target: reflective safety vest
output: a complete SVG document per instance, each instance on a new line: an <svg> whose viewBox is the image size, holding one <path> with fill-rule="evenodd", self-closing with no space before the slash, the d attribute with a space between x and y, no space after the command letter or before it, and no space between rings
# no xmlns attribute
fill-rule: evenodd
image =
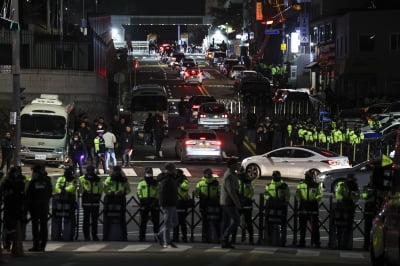
<svg viewBox="0 0 400 266"><path fill-rule="evenodd" d="M86 192L90 194L102 194L103 192L103 184L101 180L95 181L90 180L83 175L84 176L79 177L79 184L80 182L79 190L81 193Z"/></svg>
<svg viewBox="0 0 400 266"><path fill-rule="evenodd" d="M321 130L318 134L318 138L317 138L319 143L326 143L327 141L327 137L323 131Z"/></svg>
<svg viewBox="0 0 400 266"><path fill-rule="evenodd" d="M159 183L155 180L148 182L144 179L140 181L137 186L137 195L139 199L158 199L159 195L158 196L159 188Z"/></svg>
<svg viewBox="0 0 400 266"><path fill-rule="evenodd" d="M106 150L104 139L102 137L96 136L98 137L94 138L94 149L95 153L104 153Z"/></svg>
<svg viewBox="0 0 400 266"><path fill-rule="evenodd" d="M181 183L179 184L178 185L178 200L186 200L190 199L189 190L189 183L187 179L183 179Z"/></svg>
<svg viewBox="0 0 400 266"><path fill-rule="evenodd" d="M220 190L221 188L219 183L217 179L213 177L211 178L202 177L202 178L196 185L196 187L194 193L195 196L200 198L201 199L215 199L219 198Z"/></svg>
<svg viewBox="0 0 400 266"><path fill-rule="evenodd" d="M337 129L332 132L333 139L333 143L336 143L344 141L344 136L341 130L339 129Z"/></svg>
<svg viewBox="0 0 400 266"><path fill-rule="evenodd" d="M241 198L252 198L254 195L254 184L252 180L247 180L243 181L242 179L238 179L238 187L239 191L238 191L240 199Z"/></svg>
<svg viewBox="0 0 400 266"><path fill-rule="evenodd" d="M291 124L288 124L287 127L287 132L289 137L290 137L292 133L293 127Z"/></svg>
<svg viewBox="0 0 400 266"><path fill-rule="evenodd" d="M318 183L314 182L311 184L306 183L305 181L301 181L297 186L295 194L295 198L300 201L319 201L322 199L323 195L321 186Z"/></svg>
<svg viewBox="0 0 400 266"><path fill-rule="evenodd" d="M112 192L116 193L117 192L122 192L122 194L126 195L130 193L131 191L129 182L127 180L125 181L119 181L113 180L110 176L106 178L104 182L104 190L105 194L109 194Z"/></svg>
<svg viewBox="0 0 400 266"><path fill-rule="evenodd" d="M335 193L335 199L336 197L337 201L350 200L354 202L354 203L358 201L360 197L360 194L358 190L356 191L352 190L351 192L350 190L346 183L343 181L342 181L337 184L337 189Z"/></svg>
<svg viewBox="0 0 400 266"><path fill-rule="evenodd" d="M67 181L65 177L63 176L62 176L57 179L56 184L54 190L55 193L58 194L62 193L64 191L68 193L70 193L74 195L76 194L77 186L77 182L75 179L75 178L71 181Z"/></svg>
<svg viewBox="0 0 400 266"><path fill-rule="evenodd" d="M279 199L288 201L290 198L290 190L287 184L282 180L275 182L273 179L265 188L264 198L265 200L269 200L271 198Z"/></svg>

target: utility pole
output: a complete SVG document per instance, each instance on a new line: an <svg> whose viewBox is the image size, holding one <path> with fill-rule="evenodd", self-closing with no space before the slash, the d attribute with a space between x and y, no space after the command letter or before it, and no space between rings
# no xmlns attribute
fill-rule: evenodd
<svg viewBox="0 0 400 266"><path fill-rule="evenodd" d="M12 109L10 115L10 124L15 124L15 131L14 136L15 138L14 165L20 166L20 158L19 154L21 145L20 141L21 137L21 123L20 119L21 99L20 76L20 31L18 26L18 29L12 31L12 64L13 86L13 104ZM13 12L12 19L15 22L19 24L19 1L11 1L11 7L10 12Z"/></svg>

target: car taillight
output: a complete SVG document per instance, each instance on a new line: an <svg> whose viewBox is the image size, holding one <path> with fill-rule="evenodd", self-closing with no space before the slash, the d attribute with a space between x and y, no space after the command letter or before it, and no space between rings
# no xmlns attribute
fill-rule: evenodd
<svg viewBox="0 0 400 266"><path fill-rule="evenodd" d="M207 116L204 114L200 114L199 117L201 118L205 118Z"/></svg>
<svg viewBox="0 0 400 266"><path fill-rule="evenodd" d="M330 160L324 160L321 162L326 163L332 166L337 166L341 165L341 162L340 161Z"/></svg>
<svg viewBox="0 0 400 266"><path fill-rule="evenodd" d="M200 105L194 105L193 104L192 109L198 109Z"/></svg>
<svg viewBox="0 0 400 266"><path fill-rule="evenodd" d="M220 146L222 145L222 142L220 141L213 141L212 140L211 145Z"/></svg>
<svg viewBox="0 0 400 266"><path fill-rule="evenodd" d="M189 146L190 145L196 145L196 141L192 140L186 140L185 143L185 145Z"/></svg>
<svg viewBox="0 0 400 266"><path fill-rule="evenodd" d="M229 116L226 114L222 114L221 117L223 118L227 118Z"/></svg>
<svg viewBox="0 0 400 266"><path fill-rule="evenodd" d="M197 73L197 71L193 70L191 72L192 75L196 75Z"/></svg>

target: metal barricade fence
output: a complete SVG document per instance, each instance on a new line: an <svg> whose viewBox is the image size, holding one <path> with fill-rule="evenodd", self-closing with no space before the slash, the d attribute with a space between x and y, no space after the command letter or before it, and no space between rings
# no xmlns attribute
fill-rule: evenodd
<svg viewBox="0 0 400 266"><path fill-rule="evenodd" d="M266 213L266 202L264 199L264 194L259 194L258 199L253 199L253 211L252 220L254 229L254 238L258 236L257 244L261 245L265 245L265 240L264 236ZM329 239L328 246L335 248L334 241L332 232L335 232L335 227L332 214L335 207L332 196L330 196L328 206L322 202L319 203L319 228L321 235L327 234ZM288 213L286 223L288 233L290 232L292 236L292 245L296 245L298 241L298 237L297 236L299 232L298 223L298 203L295 199L289 202L288 207ZM198 200L194 202L193 206L188 208L186 220L190 235L190 241L195 243L195 232L202 222L202 217L199 210L200 203ZM140 223L137 217L140 211L140 206L139 201L136 197L132 196L127 199L127 206L126 211L127 217L126 224L135 223L138 227ZM357 231L363 238L365 233L363 230L362 226L364 222L363 213L363 208L356 204L356 215L353 222L353 231ZM76 208L76 217L77 221L75 230L75 240L78 239L81 228L79 225L79 218L84 209L80 208ZM0 202L1 204L0 227L2 240L4 240L4 209L3 202ZM102 216L103 208L100 208L100 212L98 218L99 224L103 224ZM240 225L238 229L245 230L244 226ZM49 221L52 217L51 211L48 216ZM101 199L101 207L104 203ZM127 207L133 207L133 210ZM30 218L28 218L28 223L30 222ZM78 197L78 202L79 204L80 199ZM310 232L310 228L306 229ZM322 213L327 213L323 215Z"/></svg>

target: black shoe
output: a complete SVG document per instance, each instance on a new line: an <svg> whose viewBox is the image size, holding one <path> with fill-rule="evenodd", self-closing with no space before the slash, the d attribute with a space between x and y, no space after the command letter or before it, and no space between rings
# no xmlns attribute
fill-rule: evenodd
<svg viewBox="0 0 400 266"><path fill-rule="evenodd" d="M85 237L84 240L86 241L90 241L91 240L90 237Z"/></svg>
<svg viewBox="0 0 400 266"><path fill-rule="evenodd" d="M297 246L300 248L305 248L305 243L301 243Z"/></svg>
<svg viewBox="0 0 400 266"><path fill-rule="evenodd" d="M34 252L39 252L43 251L43 249L36 247L33 247L27 251Z"/></svg>

